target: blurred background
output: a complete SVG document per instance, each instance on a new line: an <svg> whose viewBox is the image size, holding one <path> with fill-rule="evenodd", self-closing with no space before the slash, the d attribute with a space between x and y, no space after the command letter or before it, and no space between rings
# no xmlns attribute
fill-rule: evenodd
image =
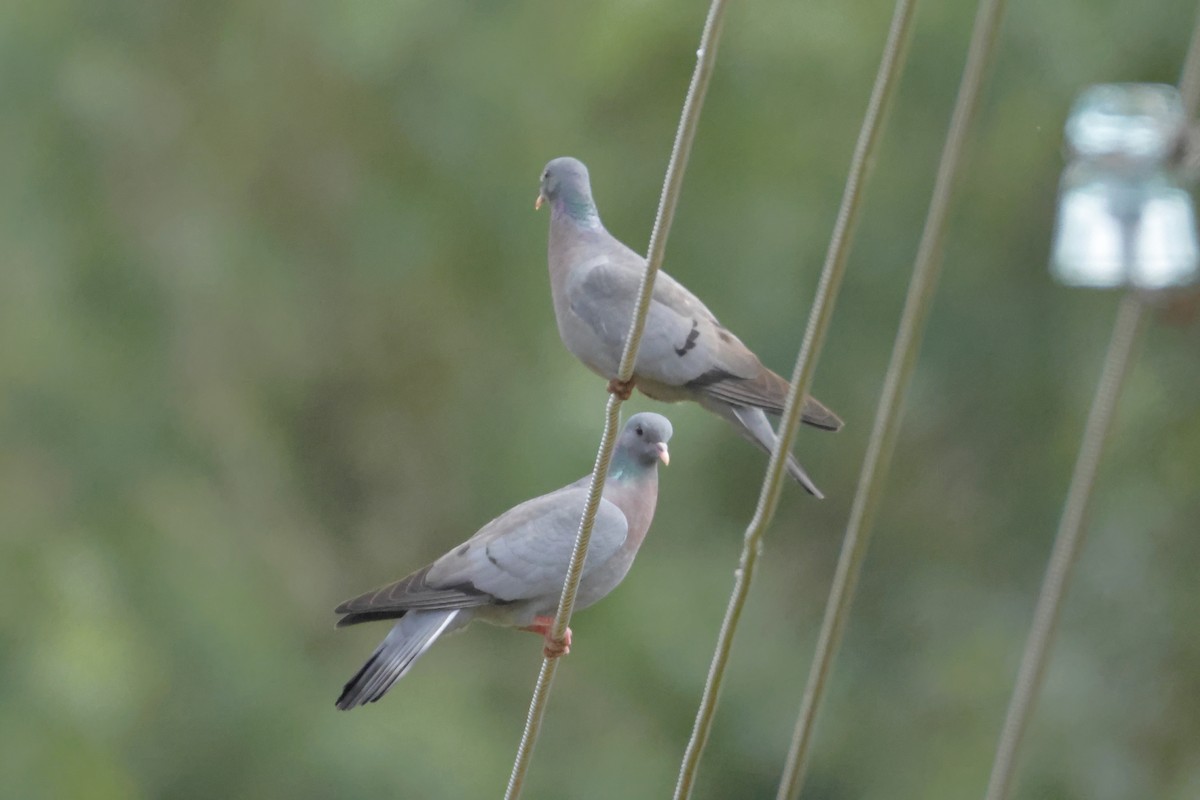
<svg viewBox="0 0 1200 800"><path fill-rule="evenodd" d="M498 797L506 780L541 655L538 638L482 625L438 644L379 705L345 714L332 702L388 626L333 629L335 604L424 564L510 506L587 472L603 422L604 383L568 356L555 331L545 266L546 213L531 210L543 163L566 153L586 160L608 229L644 252L705 10L704 2L106 2L15 0L0 11L0 795L17 798L241 798ZM1095 81L1176 81L1195 11L1185 0L1013 3L949 228L945 266L860 593L822 716L806 798L961 798L981 795L1117 301L1114 294L1058 287L1046 270L1064 116L1077 91ZM1032 798L1200 797L1200 413L1200 330L1185 302L1153 321L1119 411L1044 696L1026 744L1018 796ZM666 263L776 371L791 372L891 11L888 0L848 3L733 3ZM796 450L829 499L820 503L789 485L765 547L696 797L772 797L801 694L965 53L974 4L926 0L814 391L848 421L839 435L803 431ZM673 785L766 461L714 416L637 397L626 409L666 411L676 428L652 534L622 588L574 621L576 647L559 674L526 795L550 798L663 797Z"/></svg>

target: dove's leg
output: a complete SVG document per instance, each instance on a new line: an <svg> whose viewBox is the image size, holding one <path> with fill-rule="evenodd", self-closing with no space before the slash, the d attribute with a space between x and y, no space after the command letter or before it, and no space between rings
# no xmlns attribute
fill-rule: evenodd
<svg viewBox="0 0 1200 800"><path fill-rule="evenodd" d="M522 630L542 635L545 641L543 653L546 658L555 658L569 654L572 641L572 630L568 627L565 632L564 637L561 641L552 640L552 632L555 618L546 616L537 616L532 625L520 628Z"/></svg>
<svg viewBox="0 0 1200 800"><path fill-rule="evenodd" d="M623 401L628 400L635 386L635 379L632 378L628 381L621 381L616 378L614 378L609 381L607 388L609 392L616 395Z"/></svg>

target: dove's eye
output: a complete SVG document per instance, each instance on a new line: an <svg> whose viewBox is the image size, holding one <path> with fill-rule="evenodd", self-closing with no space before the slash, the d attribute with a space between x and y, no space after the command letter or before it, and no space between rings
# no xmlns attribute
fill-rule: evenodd
<svg viewBox="0 0 1200 800"><path fill-rule="evenodd" d="M635 432L638 437L643 436L644 432L643 428L640 425L635 428Z"/></svg>

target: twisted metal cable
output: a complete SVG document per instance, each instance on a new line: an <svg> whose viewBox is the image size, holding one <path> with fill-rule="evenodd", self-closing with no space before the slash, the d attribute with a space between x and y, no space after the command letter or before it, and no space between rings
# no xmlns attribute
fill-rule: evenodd
<svg viewBox="0 0 1200 800"><path fill-rule="evenodd" d="M940 273L942 246L950 202L964 147L977 110L982 86L990 67L1005 6L1004 0L980 0L963 75L945 143L915 265L853 505L786 764L777 796L781 800L797 797L805 777L817 715L849 615L851 604L870 538L871 528L895 445L904 397L914 369L923 332Z"/></svg>
<svg viewBox="0 0 1200 800"><path fill-rule="evenodd" d="M854 153L811 313L793 373L777 442L769 462L756 510L747 529L733 589L721 629L692 732L682 761L674 796L678 800L690 797L710 733L735 634L749 592L763 536L774 515L782 485L786 460L800 423L801 412L832 317L858 219L864 187L869 178L888 109L903 69L916 0L898 0Z"/></svg>
<svg viewBox="0 0 1200 800"><path fill-rule="evenodd" d="M697 55L697 61L688 90L672 150L648 250L646 270L641 282L634 314L625 342L617 377L620 382L628 382L632 377L653 291L654 281L663 259L669 231L676 210L688 159L716 58L727 0L711 0ZM572 614L584 564L616 437L621 399L615 394L610 394L606 406L605 423L592 474L588 495L551 633L554 641L562 642ZM506 800L519 798L544 715L550 689L558 659L545 658L539 671L525 725L505 794Z"/></svg>
<svg viewBox="0 0 1200 800"><path fill-rule="evenodd" d="M1200 104L1200 15L1198 15L1181 72L1179 88L1187 120L1195 120Z"/></svg>
<svg viewBox="0 0 1200 800"><path fill-rule="evenodd" d="M1036 605L1033 618L998 744L986 792L986 800L1003 800L1009 796L1019 750L1043 681L1066 590L1083 541L1087 508L1113 415L1143 327L1145 306L1135 290L1129 290L1121 300L1102 372L1088 416L1056 536ZM1180 79L1180 90L1187 120L1194 120L1200 103L1200 19L1198 15Z"/></svg>
<svg viewBox="0 0 1200 800"><path fill-rule="evenodd" d="M1088 418L1057 533L1042 586L994 761L986 795L987 800L1000 800L1008 796L1015 767L1017 753L1044 676L1050 646L1055 635L1062 600L1082 542L1086 509L1120 392L1132 361L1131 356L1142 328L1143 305L1139 297L1131 291L1122 298L1103 370Z"/></svg>

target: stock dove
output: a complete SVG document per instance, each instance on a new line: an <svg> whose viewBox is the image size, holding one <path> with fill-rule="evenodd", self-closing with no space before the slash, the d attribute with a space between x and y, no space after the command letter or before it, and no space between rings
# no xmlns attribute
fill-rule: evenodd
<svg viewBox="0 0 1200 800"><path fill-rule="evenodd" d="M545 656L554 657L570 652L571 634L569 628L561 645L550 638L553 622L588 491L590 475L556 491L522 503L494 519L466 541L431 564L394 583L344 602L336 610L339 627L383 619L399 620L362 668L347 683L335 706L344 711L379 699L439 637L476 619L539 633L545 637ZM575 608L586 608L611 592L626 575L653 519L657 498L657 465L669 461L667 444L673 428L665 416L641 412L629 418L617 440L584 565Z"/></svg>
<svg viewBox="0 0 1200 800"><path fill-rule="evenodd" d="M586 165L571 157L552 159L543 171L535 209L546 203L551 207L548 257L553 303L560 336L568 350L597 374L610 380L609 389L626 399L634 385L649 397L666 402L692 400L731 423L742 436L769 453L778 439L766 414L781 414L789 387L788 381L769 369L689 291L665 272L658 273L632 380L627 386L615 380L646 260L611 235L602 225L592 194ZM806 397L802 414L805 424L834 432L843 425L838 416L812 397ZM824 497L791 453L786 466L790 475L814 496Z"/></svg>

